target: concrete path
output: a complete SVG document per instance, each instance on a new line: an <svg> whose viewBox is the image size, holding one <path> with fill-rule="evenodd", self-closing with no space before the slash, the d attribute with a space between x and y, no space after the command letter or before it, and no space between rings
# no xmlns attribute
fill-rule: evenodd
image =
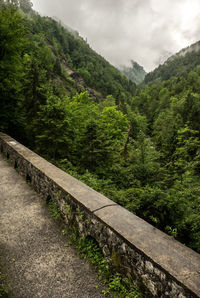
<svg viewBox="0 0 200 298"><path fill-rule="evenodd" d="M29 298L33 297L52 298L76 297L80 298L87 297L93 298L104 297L101 291L97 275L88 263L81 259L74 249L67 242L65 237L61 235L61 231L51 217L45 204L39 196L9 164L0 154L0 252L2 256L3 262L7 270L7 275L11 285L11 297L18 298ZM99 288L95 288L98 284Z"/></svg>

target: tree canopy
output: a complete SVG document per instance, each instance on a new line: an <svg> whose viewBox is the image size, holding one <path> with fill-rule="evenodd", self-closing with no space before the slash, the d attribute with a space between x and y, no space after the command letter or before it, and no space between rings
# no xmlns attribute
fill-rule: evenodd
<svg viewBox="0 0 200 298"><path fill-rule="evenodd" d="M0 1L0 130L11 135L61 168L107 196L152 224L200 253L200 207L199 203L200 191L200 81L199 51L185 56L186 65L179 57L147 76L146 83L150 83L138 88L105 60L91 49L89 45L77 34L73 34L51 18L40 16L34 12L30 1ZM96 99L101 92L101 101Z"/></svg>

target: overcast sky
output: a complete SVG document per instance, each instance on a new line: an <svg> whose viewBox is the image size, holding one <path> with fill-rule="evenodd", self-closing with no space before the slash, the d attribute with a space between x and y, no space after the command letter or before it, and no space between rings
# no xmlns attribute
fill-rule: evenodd
<svg viewBox="0 0 200 298"><path fill-rule="evenodd" d="M200 0L32 0L34 9L43 15L55 16L67 25L79 32L82 37L86 38L91 47L109 61L116 66L123 64L127 65L131 59L137 62L144 67L146 71L152 70L165 58L196 41L200 40Z"/></svg>

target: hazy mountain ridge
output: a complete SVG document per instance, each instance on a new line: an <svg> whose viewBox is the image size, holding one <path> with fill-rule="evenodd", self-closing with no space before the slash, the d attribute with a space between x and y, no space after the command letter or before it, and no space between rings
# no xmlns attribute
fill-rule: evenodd
<svg viewBox="0 0 200 298"><path fill-rule="evenodd" d="M84 40L80 35L79 32L73 29L69 26L67 25L58 18L59 17L53 16L52 19L54 20L60 25L64 28L70 33L76 37L81 39Z"/></svg>
<svg viewBox="0 0 200 298"><path fill-rule="evenodd" d="M178 77L183 76L187 76L188 72L195 70L195 69L200 63L200 41L199 41L195 43L185 48L184 48L174 55L173 55L167 59L164 63L165 64L160 65L154 70L146 75L144 81L144 83L149 84L155 83L159 81L167 80L174 76Z"/></svg>
<svg viewBox="0 0 200 298"><path fill-rule="evenodd" d="M196 52L200 51L200 41L197 41L196 43L189 45L189 46L182 49L180 51L174 55L173 55L167 59L165 63L167 63L167 62L172 60L177 57L184 57L187 53Z"/></svg>
<svg viewBox="0 0 200 298"><path fill-rule="evenodd" d="M136 62L132 60L131 61L131 66L123 66L123 65L119 67L119 70L130 80L138 85L139 84L144 80L146 73L143 67Z"/></svg>

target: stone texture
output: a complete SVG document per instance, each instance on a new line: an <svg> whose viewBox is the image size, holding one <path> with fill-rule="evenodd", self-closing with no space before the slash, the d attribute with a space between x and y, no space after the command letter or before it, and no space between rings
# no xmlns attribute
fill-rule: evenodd
<svg viewBox="0 0 200 298"><path fill-rule="evenodd" d="M11 286L10 297L20 298L25 297L30 298L53 297L51 298L65 297L78 298L83 297L87 298L94 297L105 297L101 292L102 287L99 281L96 273L87 262L80 258L79 256L69 244L66 237L62 236L59 228L51 218L46 206L39 196L9 164L4 160L0 153L0 250L7 277ZM99 286L98 290L95 286Z"/></svg>
<svg viewBox="0 0 200 298"><path fill-rule="evenodd" d="M40 193L44 199L54 198L57 202L66 223L70 226L76 226L82 236L89 236L94 238L99 244L107 260L115 269L132 278L135 284L143 290L146 296L163 297L200 297L200 276L199 272L200 264L200 256L196 253L123 208L110 200L54 166L8 136L0 134L0 141L2 150L9 159L12 165L18 167L18 171L32 182L32 186Z"/></svg>
<svg viewBox="0 0 200 298"><path fill-rule="evenodd" d="M111 206L94 213L107 225L111 226L129 245L135 247L143 254L151 259L151 263L146 261L145 271L149 274L152 274L154 265L153 262L164 269L163 272L167 273L182 283L189 288L193 288L196 293L200 294L200 276L198 273L200 266L200 255L180 243L164 233L155 228L120 206ZM195 272L196 272L196 276L188 277Z"/></svg>

